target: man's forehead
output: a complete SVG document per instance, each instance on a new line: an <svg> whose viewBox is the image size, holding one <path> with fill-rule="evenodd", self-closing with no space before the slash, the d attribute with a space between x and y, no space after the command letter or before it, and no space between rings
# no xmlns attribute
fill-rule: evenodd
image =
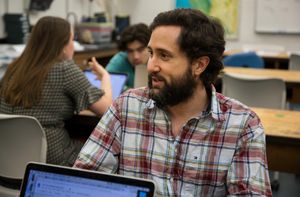
<svg viewBox="0 0 300 197"><path fill-rule="evenodd" d="M180 34L180 28L177 26L159 26L153 30L150 40L148 44L148 48L153 50L164 51L175 51L179 50L178 38Z"/></svg>

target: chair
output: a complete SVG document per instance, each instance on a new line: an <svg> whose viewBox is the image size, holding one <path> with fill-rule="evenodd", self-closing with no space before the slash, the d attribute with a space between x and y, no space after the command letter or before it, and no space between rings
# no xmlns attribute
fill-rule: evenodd
<svg viewBox="0 0 300 197"><path fill-rule="evenodd" d="M288 89L290 94L289 105L290 110L300 110L300 90L296 88L290 88L292 89ZM289 64L289 70L293 70L300 71L300 54L292 54L290 55Z"/></svg>
<svg viewBox="0 0 300 197"><path fill-rule="evenodd" d="M33 117L29 116L18 115L0 114L0 183L0 197L19 196L19 187L25 171L26 164L30 161L42 162L46 163L47 144L45 132L37 119Z"/></svg>
<svg viewBox="0 0 300 197"><path fill-rule="evenodd" d="M245 67L260 68L264 68L264 60L254 52L246 52L244 53L238 53L231 55L229 55L223 58L223 62L225 66L240 67Z"/></svg>
<svg viewBox="0 0 300 197"><path fill-rule="evenodd" d="M300 70L300 54L292 54L290 55L289 66L289 70Z"/></svg>
<svg viewBox="0 0 300 197"><path fill-rule="evenodd" d="M249 106L256 107L272 108L281 109L285 109L286 103L286 86L284 81L280 79L274 78L270 78L254 77L247 75L235 74L231 74L225 73L222 79L222 93L226 96L236 99L245 104Z"/></svg>

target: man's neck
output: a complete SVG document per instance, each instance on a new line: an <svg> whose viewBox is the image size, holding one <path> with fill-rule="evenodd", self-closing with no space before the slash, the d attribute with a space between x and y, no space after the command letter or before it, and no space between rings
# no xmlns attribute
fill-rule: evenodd
<svg viewBox="0 0 300 197"><path fill-rule="evenodd" d="M200 83L196 88L194 94L187 100L174 106L170 107L168 107L168 111L171 116L171 119L177 119L186 120L186 121L192 117L199 115L200 112L205 111L209 103L209 97L206 91L204 86Z"/></svg>

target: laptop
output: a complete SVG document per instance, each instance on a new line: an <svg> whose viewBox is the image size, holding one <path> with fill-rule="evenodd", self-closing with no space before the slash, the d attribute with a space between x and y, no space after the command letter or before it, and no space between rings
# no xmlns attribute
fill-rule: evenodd
<svg viewBox="0 0 300 197"><path fill-rule="evenodd" d="M20 197L31 197L35 196L44 197L44 196L51 197L63 197L67 196L78 197L94 197L98 196L113 197L153 197L155 193L155 186L153 181L144 179L122 176L113 174L101 173L96 171L92 171L48 164L31 162L27 165L21 188Z"/></svg>
<svg viewBox="0 0 300 197"><path fill-rule="evenodd" d="M120 73L110 72L111 80L112 85L113 99L117 98L123 91L125 87L127 80L128 77L126 73ZM97 76L90 70L85 70L84 73L87 78L92 85L98 88L102 87L101 86L101 81L97 79Z"/></svg>

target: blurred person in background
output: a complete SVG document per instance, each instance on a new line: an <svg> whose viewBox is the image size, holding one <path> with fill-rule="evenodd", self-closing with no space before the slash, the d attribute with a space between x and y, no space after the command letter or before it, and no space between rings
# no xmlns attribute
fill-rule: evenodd
<svg viewBox="0 0 300 197"><path fill-rule="evenodd" d="M64 121L71 118L74 114L88 108L100 117L112 103L112 93L109 73L93 58L91 64L92 69L103 83L100 90L90 84L84 74L72 60L74 51L73 40L73 32L70 24L65 20L58 17L47 16L42 18L37 22L32 31L28 42L21 56L9 65L7 70L0 84L0 113L28 115L36 117L44 128L46 134L48 147L47 152L47 163L71 166L82 146L81 142L71 140L67 131L64 127Z"/></svg>

